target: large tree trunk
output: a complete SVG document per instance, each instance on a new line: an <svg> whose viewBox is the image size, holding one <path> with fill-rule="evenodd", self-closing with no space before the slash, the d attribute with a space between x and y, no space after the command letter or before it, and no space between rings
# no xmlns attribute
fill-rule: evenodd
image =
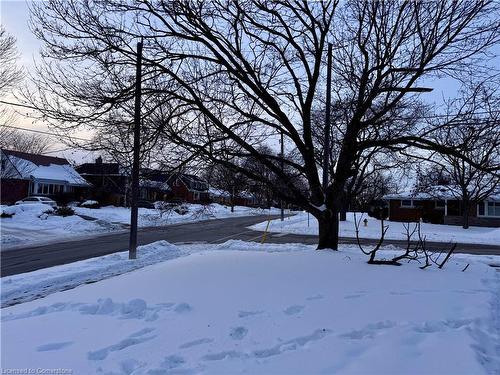
<svg viewBox="0 0 500 375"><path fill-rule="evenodd" d="M317 250L325 249L329 249L338 250L338 244L339 222L339 214L338 209L333 213L327 214L335 210L330 211L325 211L325 214L322 216L317 218L319 226L319 240Z"/></svg>
<svg viewBox="0 0 500 375"><path fill-rule="evenodd" d="M345 199L342 203L339 215L339 221L346 221L347 219L347 214L349 203L348 204L348 199Z"/></svg>
<svg viewBox="0 0 500 375"><path fill-rule="evenodd" d="M462 224L463 229L468 229L469 227L469 202L467 201L462 201L462 208L463 226Z"/></svg>

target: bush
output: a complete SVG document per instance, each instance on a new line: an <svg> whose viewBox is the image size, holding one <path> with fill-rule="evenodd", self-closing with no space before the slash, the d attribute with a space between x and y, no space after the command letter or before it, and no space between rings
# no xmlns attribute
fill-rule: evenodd
<svg viewBox="0 0 500 375"><path fill-rule="evenodd" d="M93 209L97 209L100 208L100 205L98 201L92 200L87 200L78 205L81 207Z"/></svg>
<svg viewBox="0 0 500 375"><path fill-rule="evenodd" d="M56 209L53 214L59 216L65 217L74 215L75 213L75 211L70 207L66 206L63 206Z"/></svg>
<svg viewBox="0 0 500 375"><path fill-rule="evenodd" d="M0 218L12 218L14 215L14 213L10 213L4 212L2 211L0 214Z"/></svg>
<svg viewBox="0 0 500 375"><path fill-rule="evenodd" d="M175 212L180 215L184 215L188 213L189 211L189 207L187 205L183 204L180 205L176 206L175 205L174 210Z"/></svg>
<svg viewBox="0 0 500 375"><path fill-rule="evenodd" d="M375 218L379 220L386 219L388 218L389 212L388 206L386 202L382 200L375 200L371 202L370 203L368 211L368 216Z"/></svg>

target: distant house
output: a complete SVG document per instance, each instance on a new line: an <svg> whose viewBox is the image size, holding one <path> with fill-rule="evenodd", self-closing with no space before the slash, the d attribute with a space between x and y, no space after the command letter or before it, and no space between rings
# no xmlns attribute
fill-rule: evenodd
<svg viewBox="0 0 500 375"><path fill-rule="evenodd" d="M403 222L412 222L421 221L441 224L458 225L462 225L462 203L449 187L439 186L435 186L427 192L417 192L407 191L395 194L390 194L383 197L388 202L389 220ZM489 196L488 199L471 206L469 213L469 224L473 226L479 226L500 227L500 192Z"/></svg>
<svg viewBox="0 0 500 375"><path fill-rule="evenodd" d="M159 201L164 201L173 198L172 188L169 185L169 181L171 178L171 174L159 170L149 169L142 169L139 184L139 198L143 200L152 201L150 202Z"/></svg>
<svg viewBox="0 0 500 375"><path fill-rule="evenodd" d="M47 196L52 198L61 203L66 203L71 200L78 199L86 195L90 185L70 164L66 159L55 157L21 152L3 149L0 149L1 154L0 173L1 178L0 201L4 204L11 204L30 195Z"/></svg>
<svg viewBox="0 0 500 375"><path fill-rule="evenodd" d="M168 180L168 183L171 189L173 196L174 197L190 203L206 203L210 201L209 186L206 181L192 174L178 173L173 173Z"/></svg>
<svg viewBox="0 0 500 375"><path fill-rule="evenodd" d="M209 189L210 199L212 202L221 204L226 205L231 205L231 194L224 190L211 187ZM250 207L258 205L256 197L249 192L245 191L244 192L240 192L235 196L234 200L234 204L238 206L250 206Z"/></svg>
<svg viewBox="0 0 500 375"><path fill-rule="evenodd" d="M215 188L214 187L210 187L209 189L209 193L210 201L216 203L223 205L227 205L231 204L231 197L230 193L224 190Z"/></svg>
<svg viewBox="0 0 500 375"><path fill-rule="evenodd" d="M76 169L81 176L85 178L88 182L92 184L91 194L91 198L96 200L105 205L125 205L129 181L129 176L118 163L104 163L101 157L98 157L94 163L85 163L76 167Z"/></svg>

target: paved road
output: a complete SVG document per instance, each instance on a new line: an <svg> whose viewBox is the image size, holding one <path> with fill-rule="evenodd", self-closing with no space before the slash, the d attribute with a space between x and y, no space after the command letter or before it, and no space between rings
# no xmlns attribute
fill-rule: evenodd
<svg viewBox="0 0 500 375"><path fill-rule="evenodd" d="M97 237L29 247L3 250L1 254L1 276L7 276L32 271L39 269L118 252L128 248L128 232L123 232L103 235ZM232 239L239 239L247 241L260 241L264 233L245 229L249 226L267 220L270 216L254 216L226 219L219 219L193 223L172 225L165 227L144 228L139 231L138 240L139 245L145 244L160 240L166 240L172 243L220 243ZM281 243L298 243L317 244L317 237L308 235L276 234L270 233L267 237L266 242ZM459 244L456 251L464 253L495 255L500 255L500 246L484 245ZM428 242L428 249L438 251L448 249L446 244ZM386 240L384 244L404 245L404 241ZM354 238L342 238L340 243L356 243ZM373 244L376 240L362 240L367 245ZM272 219L279 216L271 216Z"/></svg>

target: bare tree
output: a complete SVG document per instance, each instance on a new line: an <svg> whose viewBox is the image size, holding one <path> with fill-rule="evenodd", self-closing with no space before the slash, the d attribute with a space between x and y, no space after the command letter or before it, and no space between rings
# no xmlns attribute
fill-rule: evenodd
<svg viewBox="0 0 500 375"><path fill-rule="evenodd" d="M478 204L497 191L500 184L500 176L487 171L500 164L500 114L498 110L500 103L500 98L496 92L497 88L491 91L482 84L473 89L469 95L464 95L461 100L454 101L451 106L452 110L457 111L458 115L454 116L453 122L442 128L437 134L440 143L447 144L454 147L476 164L472 165L465 160L454 155L441 155L435 157L435 162L439 163L449 180L449 184L445 185L448 193L461 202L462 224L464 229L469 228L469 218L471 210L476 209Z"/></svg>
<svg viewBox="0 0 500 375"><path fill-rule="evenodd" d="M7 33L5 29L0 24L0 96L3 96L15 87L15 86L22 78L22 70L17 65L18 53L16 47L16 39Z"/></svg>
<svg viewBox="0 0 500 375"><path fill-rule="evenodd" d="M231 212L234 212L234 208L236 200L241 194L243 192L249 188L248 179L243 175L229 168L226 165L216 164L208 167L207 174L207 180L209 184L228 193L230 198Z"/></svg>
<svg viewBox="0 0 500 375"><path fill-rule="evenodd" d="M24 133L16 129L9 128L4 126L0 126L0 148L8 149L22 152L38 154L43 154L50 150L53 144L52 140L48 137L40 134Z"/></svg>
<svg viewBox="0 0 500 375"><path fill-rule="evenodd" d="M102 117L130 101L134 86L131 80L135 58L134 43L144 37L144 118L161 113L158 121L148 124L184 151L229 167L254 181L272 188L277 196L310 212L319 222L319 248L338 248L338 217L348 182L356 173L359 158L374 149L395 151L423 149L456 156L479 168L477 163L453 147L438 142L431 136L436 129L428 124L416 125L415 109L421 95L430 90L420 85L424 78L441 74L458 75L474 70L475 75L488 74L484 66L486 53L499 39L499 7L494 1L472 2L333 1L318 2L253 0L245 2L215 1L99 1L55 0L34 4L32 25L35 33L45 44L46 65L41 66L37 82L42 96L28 95L44 115L66 129L104 124ZM322 186L312 128L312 114L324 87L326 45L330 42L334 44L333 88L347 116L339 133L334 172L327 187ZM263 141L276 142L280 136L298 153L295 159L260 151ZM242 164L231 163L234 158L256 160L267 172L258 173ZM308 183L305 190L297 187L291 177Z"/></svg>
<svg viewBox="0 0 500 375"><path fill-rule="evenodd" d="M0 24L0 99L11 93L21 80L23 76L23 70L17 66L18 53L16 47L16 41L14 37L8 34L4 28ZM0 104L0 120L2 124L12 123L15 114L3 105ZM9 129L2 127L0 130L0 138L2 138L6 135L13 132Z"/></svg>

